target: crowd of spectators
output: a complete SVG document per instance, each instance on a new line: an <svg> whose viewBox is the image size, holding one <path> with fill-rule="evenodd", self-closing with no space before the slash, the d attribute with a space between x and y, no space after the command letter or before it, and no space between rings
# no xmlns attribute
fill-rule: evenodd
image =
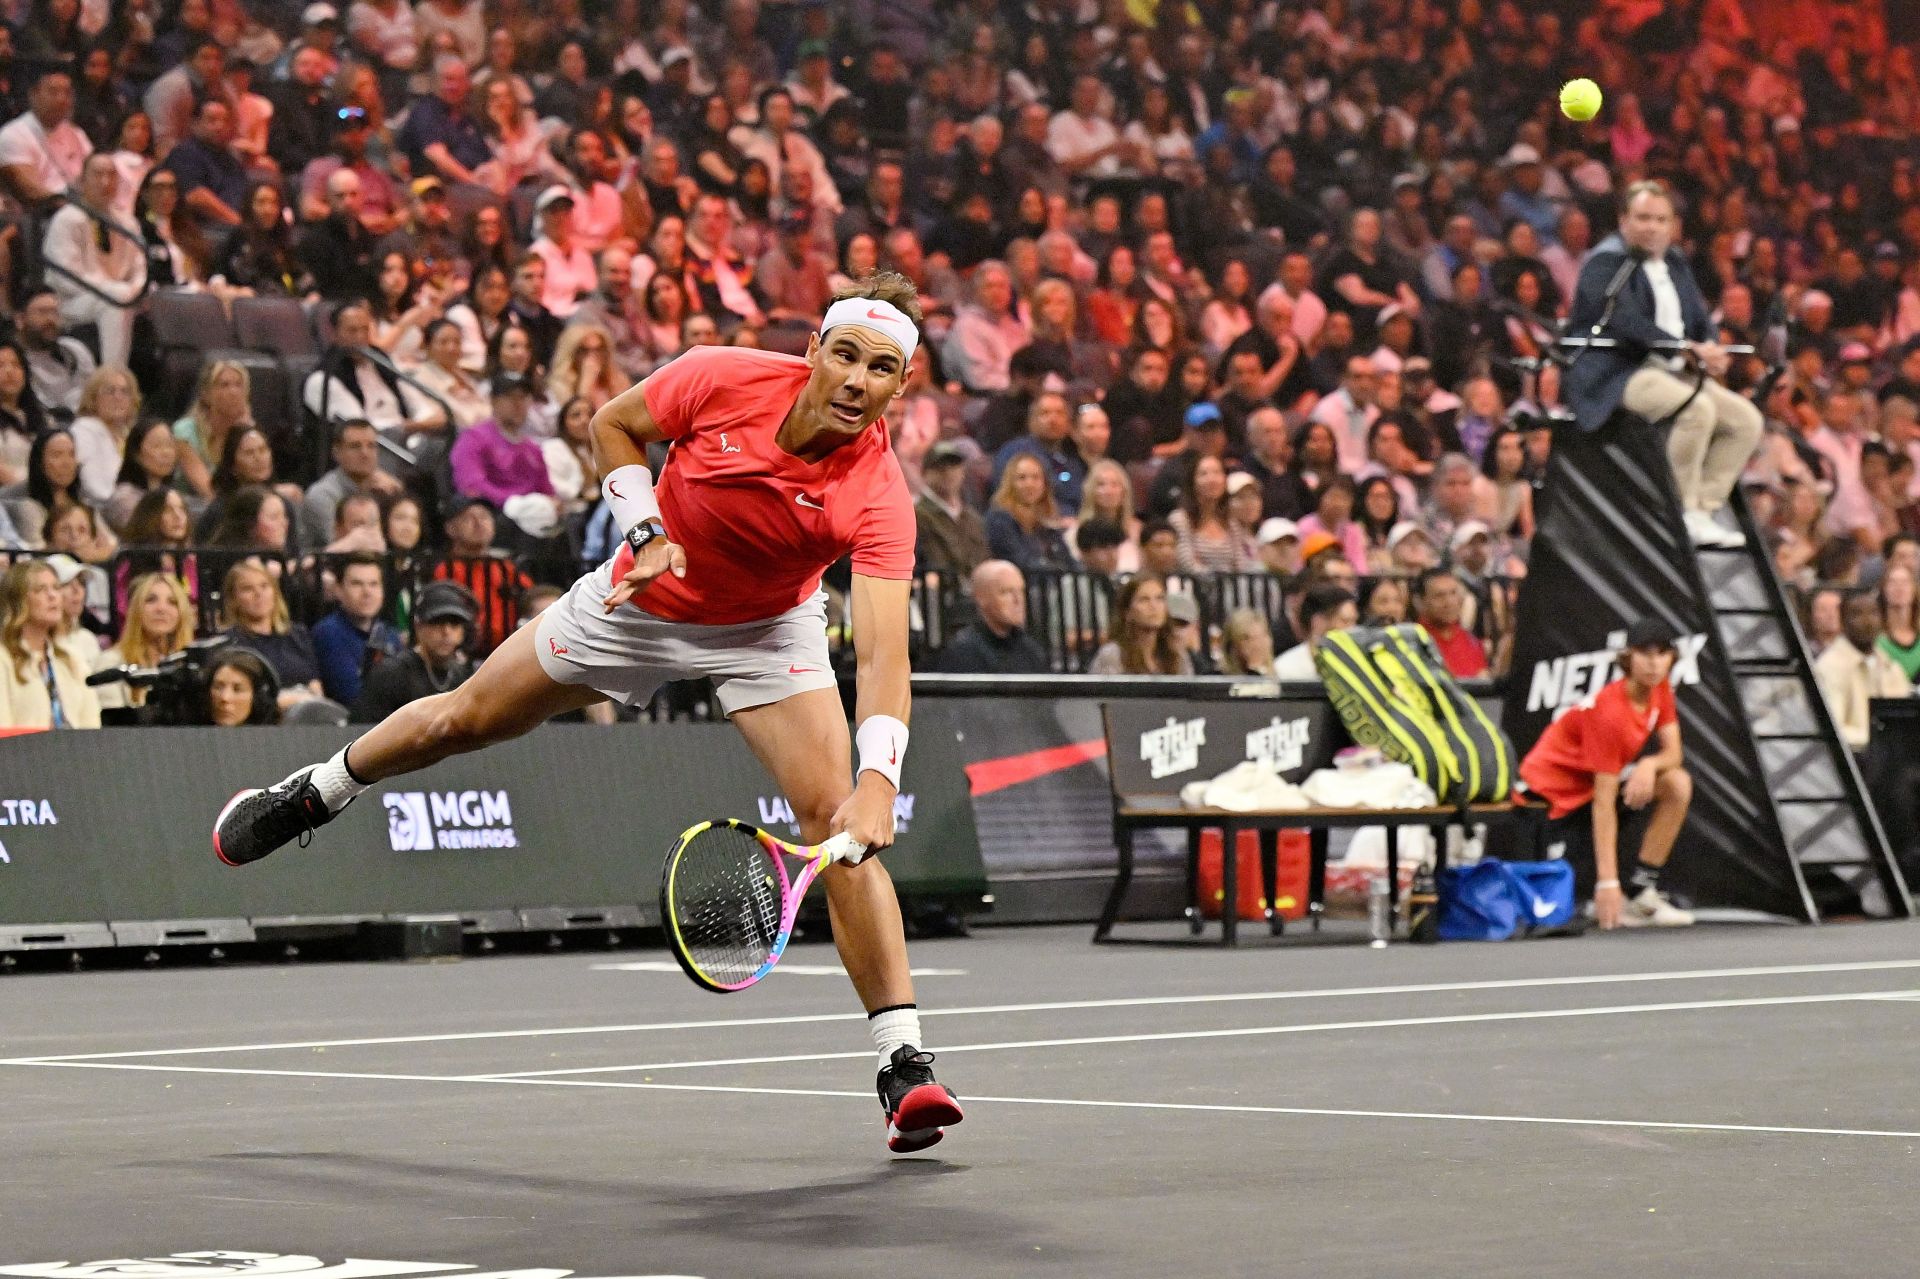
<svg viewBox="0 0 1920 1279"><path fill-rule="evenodd" d="M529 589L609 547L585 426L595 407L693 344L800 349L834 289L882 268L917 285L928 334L888 422L918 503L923 571L972 598L972 624L930 660L953 669L1032 669L1068 631L1091 638L1095 671L1291 671L1326 625L1420 617L1460 676L1503 673L1560 391L1554 369L1536 371L1586 251L1612 228L1615 192L1646 176L1672 185L1688 249L1726 342L1784 336L1788 368L1764 401L1769 433L1747 480L1782 576L1811 599L1810 631L1843 655L1876 600L1867 648L1916 673L1912 572L1896 571L1920 524L1920 74L1873 0L1315 0L792 0L353 0L0 0L0 156L7 339L0 343L0 547L55 556L8 578L0 714L85 722L99 699L62 673L176 652L210 613L265 669L228 668L226 717L365 702L388 665L429 689L463 662L419 610L411 584L438 576L459 588L467 657L500 641ZM152 297L166 290L300 303L323 351L283 403L261 395L246 362L210 358L172 404ZM1064 573L1118 584L1032 626L1026 587ZM1607 86L1607 110L1584 126L1555 112L1556 86L1577 73ZM1280 578L1280 608L1217 609L1221 574ZM321 555L318 594L288 604L281 573ZM40 619L49 576L67 621Z"/></svg>

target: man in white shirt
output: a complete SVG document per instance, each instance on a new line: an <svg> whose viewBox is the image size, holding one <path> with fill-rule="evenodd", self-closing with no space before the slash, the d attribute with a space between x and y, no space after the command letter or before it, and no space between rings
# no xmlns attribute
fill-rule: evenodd
<svg viewBox="0 0 1920 1279"><path fill-rule="evenodd" d="M1327 424L1333 429L1338 447L1341 471L1349 475L1357 475L1369 462L1369 434L1380 412L1375 400L1379 374L1369 356L1357 355L1348 359L1341 388L1322 398L1310 414L1310 420Z"/></svg>
<svg viewBox="0 0 1920 1279"><path fill-rule="evenodd" d="M50 221L42 251L48 265L47 278L59 297L59 315L67 325L94 324L98 330L102 364L125 367L128 359L134 312L129 304L136 300L145 275L146 259L142 244L128 237L107 231L71 202L59 210ZM85 161L79 192L81 202L102 214L111 209L119 182L118 168L111 154L98 151Z"/></svg>
<svg viewBox="0 0 1920 1279"><path fill-rule="evenodd" d="M1826 648L1815 661L1815 674L1841 737L1853 751L1865 751L1870 738L1870 701L1875 698L1903 698L1911 695L1911 684L1898 664L1877 646L1881 625L1878 600L1865 592L1848 599L1842 613L1843 635Z"/></svg>
<svg viewBox="0 0 1920 1279"><path fill-rule="evenodd" d="M1122 161L1128 150L1115 126L1101 110L1105 89L1100 79L1091 73L1081 73L1074 81L1070 108L1055 114L1048 125L1047 149L1069 179L1087 179L1117 176L1122 172Z"/></svg>
<svg viewBox="0 0 1920 1279"><path fill-rule="evenodd" d="M1312 260L1304 251L1288 251L1282 258L1277 279L1264 290L1259 299L1262 305L1284 297L1291 307L1293 332L1303 344L1311 345L1318 336L1327 318L1328 310L1325 303L1312 288L1313 274Z"/></svg>
<svg viewBox="0 0 1920 1279"><path fill-rule="evenodd" d="M371 310L366 302L354 299L335 307L331 319L336 341L319 368L309 375L303 387L303 404L324 425L363 418L380 431L401 433L440 429L446 424L444 412L413 387L386 375L365 354L372 341L373 324Z"/></svg>
<svg viewBox="0 0 1920 1279"><path fill-rule="evenodd" d="M1004 263L990 259L978 265L973 273L973 303L960 309L942 348L947 373L961 382L968 392L978 394L1005 391L1009 385L1012 353L1031 342L1028 331L1011 312L1013 297L1011 274Z"/></svg>
<svg viewBox="0 0 1920 1279"><path fill-rule="evenodd" d="M25 204L38 205L54 197L67 195L78 184L84 163L94 148L84 132L71 122L75 91L70 74L63 70L44 70L29 92L29 110L0 127L0 182L8 194Z"/></svg>
<svg viewBox="0 0 1920 1279"><path fill-rule="evenodd" d="M1286 650L1275 661L1275 676L1281 680L1319 682L1320 677L1313 663L1313 653L1332 631L1349 629L1359 623L1358 606L1353 593L1338 585L1321 584L1307 590L1300 603L1300 620L1307 636L1305 641Z"/></svg>
<svg viewBox="0 0 1920 1279"><path fill-rule="evenodd" d="M572 189L564 185L556 184L545 188L536 200L535 211L542 233L530 246L530 251L542 259L546 267L542 301L547 310L563 320L571 317L578 308L580 297L594 291L598 276L591 255L575 241L573 227L575 201Z"/></svg>
<svg viewBox="0 0 1920 1279"><path fill-rule="evenodd" d="M1618 233L1599 244L1583 265L1568 327L1575 333L1595 332L1620 344L1614 348L1590 350L1568 368L1565 378L1566 399L1581 430L1598 430L1620 406L1652 422L1673 420L1666 447L1687 530L1695 546L1744 546L1744 536L1713 519L1764 434L1761 413L1751 402L1720 384L1731 358L1714 340L1708 309L1683 253L1674 244L1678 222L1671 192L1658 181L1639 181L1626 188ZM1708 376L1702 380L1664 345L1681 339Z"/></svg>
<svg viewBox="0 0 1920 1279"><path fill-rule="evenodd" d="M821 153L811 140L794 128L796 108L790 93L784 85L774 85L762 91L759 102L761 123L756 129L737 124L728 137L750 159L759 159L767 165L775 189L779 189L783 172L788 165L800 165L812 170L814 200L835 215L842 211L839 196Z"/></svg>

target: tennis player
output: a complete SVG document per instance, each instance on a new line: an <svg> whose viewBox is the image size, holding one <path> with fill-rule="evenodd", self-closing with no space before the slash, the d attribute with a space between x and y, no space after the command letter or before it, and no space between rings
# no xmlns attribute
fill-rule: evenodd
<svg viewBox="0 0 1920 1279"><path fill-rule="evenodd" d="M643 705L663 682L708 676L725 711L788 799L808 844L845 830L874 850L893 842L893 803L907 746L910 693L907 622L916 530L912 502L881 414L900 391L919 340L916 288L899 274L881 273L836 296L803 358L742 348L695 347L608 403L592 419L593 445L606 499L626 541L614 558L580 578L567 595L509 638L461 688L408 704L331 758L266 789L243 791L220 812L213 835L215 853L232 866L252 862L329 821L368 786L528 732L551 717L607 698ZM897 897L879 858L823 872L837 947L864 1006L880 1057L878 1087L895 1152L923 1150L963 1117L955 1097L936 1081L922 1041ZM848 730L827 648L822 572L848 553L852 558L851 614L857 659L858 769L850 779ZM643 451L658 440L672 443L656 490Z"/></svg>

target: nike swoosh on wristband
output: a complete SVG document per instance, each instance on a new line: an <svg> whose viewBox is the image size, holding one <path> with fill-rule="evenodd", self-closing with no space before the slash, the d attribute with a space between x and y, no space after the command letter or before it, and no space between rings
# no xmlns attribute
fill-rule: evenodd
<svg viewBox="0 0 1920 1279"><path fill-rule="evenodd" d="M810 509L824 511L824 506L818 502L810 501L804 493L795 493L795 499L796 503Z"/></svg>
<svg viewBox="0 0 1920 1279"><path fill-rule="evenodd" d="M612 496L624 500L624 495L620 494L614 481L609 481L607 486L609 491Z"/></svg>

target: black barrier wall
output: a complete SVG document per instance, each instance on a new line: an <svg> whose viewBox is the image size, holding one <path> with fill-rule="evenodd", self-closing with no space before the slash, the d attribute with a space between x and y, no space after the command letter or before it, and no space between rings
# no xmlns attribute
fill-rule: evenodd
<svg viewBox="0 0 1920 1279"><path fill-rule="evenodd" d="M1642 419L1622 416L1602 431L1557 430L1526 580L1517 601L1516 638L1503 725L1519 752L1528 751L1557 712L1581 701L1618 675L1612 661L1630 621L1659 618L1681 637L1672 679L1695 796L1667 880L1702 905L1739 907L1803 919L1807 911L1767 796L1743 705L1701 589L1679 516L1668 462L1658 433Z"/></svg>
<svg viewBox="0 0 1920 1279"><path fill-rule="evenodd" d="M561 725L376 786L315 836L312 844L237 870L216 862L208 836L215 813L238 789L275 780L338 749L351 734L320 728L161 728L37 734L0 739L0 925L202 919L376 918L399 913L456 912L469 915L555 907L637 907L639 923L657 923L658 876L666 852L682 829L704 818L736 816L793 837L791 813L733 728L723 724L638 724L608 727ZM987 885L949 710L934 705L919 710L898 802L899 838L884 860L903 895L979 901Z"/></svg>

